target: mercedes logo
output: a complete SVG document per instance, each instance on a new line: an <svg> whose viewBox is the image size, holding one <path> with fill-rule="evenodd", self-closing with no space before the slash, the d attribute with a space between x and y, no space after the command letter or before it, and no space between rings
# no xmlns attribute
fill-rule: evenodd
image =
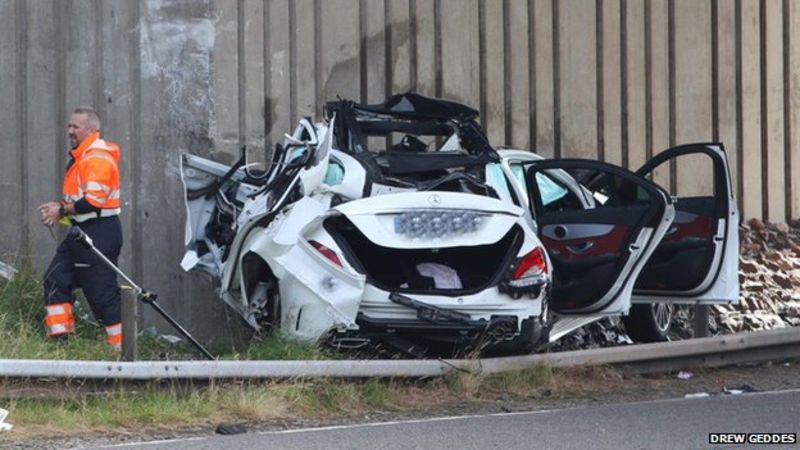
<svg viewBox="0 0 800 450"><path fill-rule="evenodd" d="M441 199L439 195L438 194L434 194L430 196L429 196L428 200L431 205L437 205L441 204Z"/></svg>

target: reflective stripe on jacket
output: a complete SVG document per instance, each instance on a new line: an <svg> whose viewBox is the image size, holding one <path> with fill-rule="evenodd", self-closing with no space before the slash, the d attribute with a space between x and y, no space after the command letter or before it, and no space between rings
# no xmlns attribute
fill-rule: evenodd
<svg viewBox="0 0 800 450"><path fill-rule="evenodd" d="M100 132L94 132L88 136L74 149L70 153L73 160L65 175L63 187L64 201L75 203L83 198L91 205L99 209L99 213L93 212L71 216L72 221L83 222L92 218L113 216L120 214L120 177L118 165L120 154L118 144L100 139Z"/></svg>

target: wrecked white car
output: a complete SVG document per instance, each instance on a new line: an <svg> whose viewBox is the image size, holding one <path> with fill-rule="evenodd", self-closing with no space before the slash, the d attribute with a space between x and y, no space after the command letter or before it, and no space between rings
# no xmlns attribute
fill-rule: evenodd
<svg viewBox="0 0 800 450"><path fill-rule="evenodd" d="M477 111L456 103L404 93L376 106L341 100L326 105L326 120L315 124L305 118L276 150L267 168L239 162L231 167L191 155L182 156L182 177L186 190L187 219L184 270L201 270L221 280L220 296L254 328L275 327L288 336L314 341L324 339L339 347L357 347L377 342L420 355L427 349L481 349L497 353L524 353L598 317L628 314L633 301L641 301L652 318L651 301L730 302L738 298L736 213L724 153L718 144L686 146L664 152L636 174L602 162L578 160L541 160L529 152L493 150L476 121ZM645 177L654 167L683 154L703 154L713 161L714 192L709 196L676 200Z"/></svg>

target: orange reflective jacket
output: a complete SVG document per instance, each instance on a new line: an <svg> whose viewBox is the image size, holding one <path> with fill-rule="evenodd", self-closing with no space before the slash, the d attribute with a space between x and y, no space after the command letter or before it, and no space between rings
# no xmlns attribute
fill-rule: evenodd
<svg viewBox="0 0 800 450"><path fill-rule="evenodd" d="M73 162L66 172L63 187L63 195L65 201L74 203L83 198L91 205L100 209L100 213L92 212L74 215L70 218L76 222L81 222L98 217L114 216L120 214L120 176L118 166L120 153L118 144L100 139L100 132L94 132L85 138L78 146L70 152Z"/></svg>

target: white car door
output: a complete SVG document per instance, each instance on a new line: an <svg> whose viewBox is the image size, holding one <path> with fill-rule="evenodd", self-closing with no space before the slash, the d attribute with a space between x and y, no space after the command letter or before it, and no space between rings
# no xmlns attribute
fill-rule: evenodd
<svg viewBox="0 0 800 450"><path fill-rule="evenodd" d="M694 178L681 185L681 179L674 180L675 219L657 248L639 275L634 288L633 302L661 302L713 304L738 302L739 294L738 264L739 258L739 215L733 190L726 154L722 145L714 143L677 146L661 152L636 172L638 176L649 179L656 178L664 183L669 180L670 166L679 170L686 170L690 167Z"/></svg>
<svg viewBox="0 0 800 450"><path fill-rule="evenodd" d="M533 161L526 163L526 177L531 209L538 225L538 232L553 265L553 284L551 290L551 306L559 315L602 316L625 314L631 306L631 294L638 275L672 222L674 211L671 200L666 192L654 184L622 168L598 161L565 159ZM543 190L538 175L560 169L576 182L586 187L594 198L595 206L589 209L576 195L553 195L558 191L548 185L553 182L561 186L559 181L550 179Z"/></svg>

